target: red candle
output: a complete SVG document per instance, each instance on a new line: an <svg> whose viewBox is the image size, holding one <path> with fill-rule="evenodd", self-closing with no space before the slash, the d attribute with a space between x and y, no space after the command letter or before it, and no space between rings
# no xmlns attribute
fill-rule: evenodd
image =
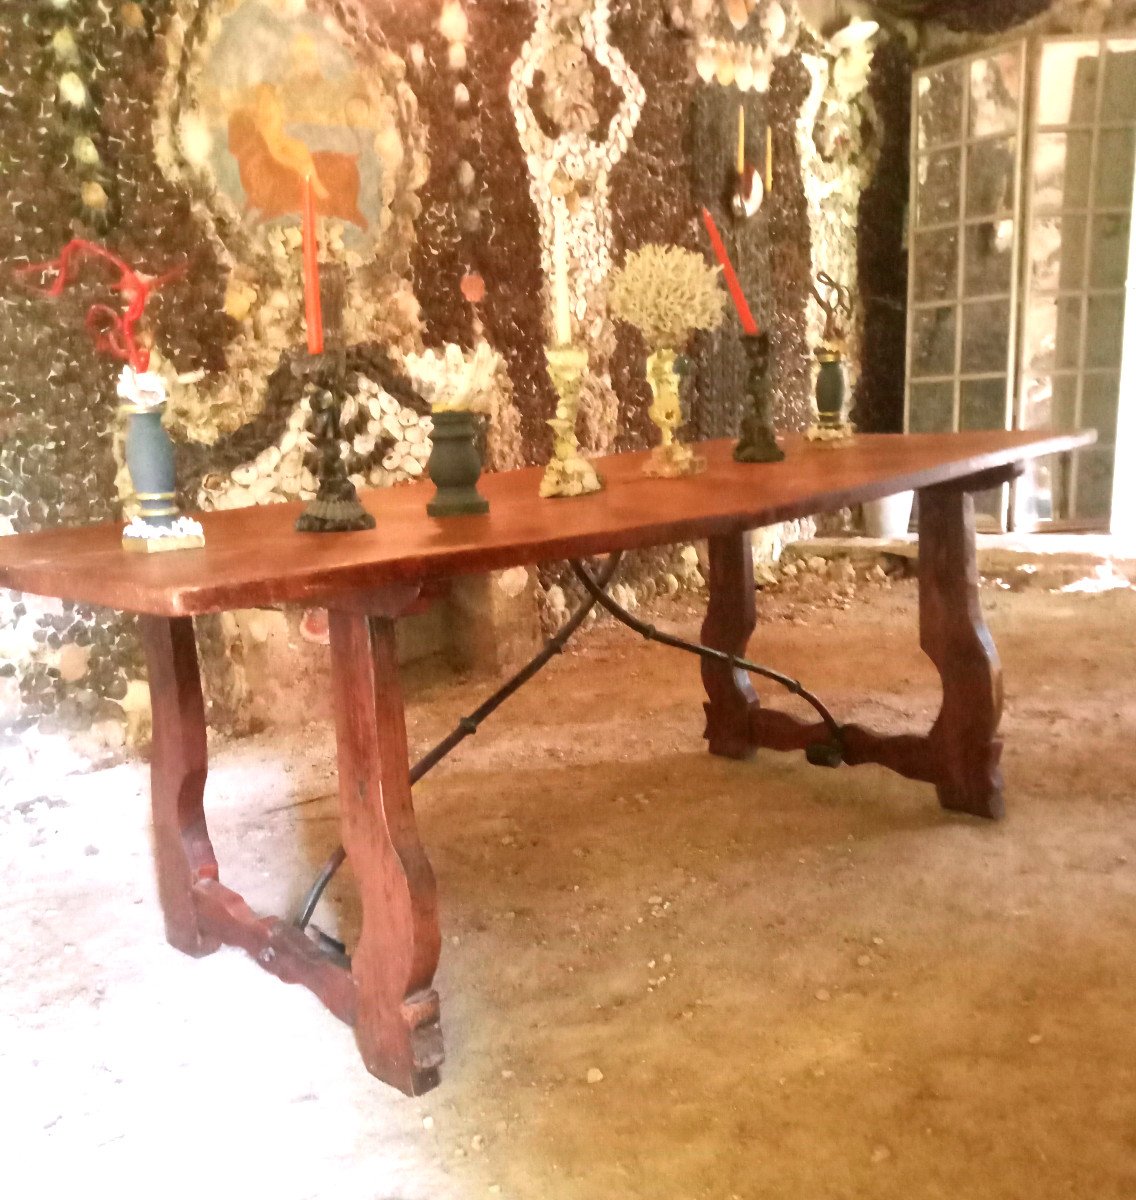
<svg viewBox="0 0 1136 1200"><path fill-rule="evenodd" d="M702 216L716 256L723 269L724 278L738 314L744 331L747 335L754 336L759 333L759 328L750 310L739 281L733 268L721 236L710 212L703 206Z"/></svg>
<svg viewBox="0 0 1136 1200"><path fill-rule="evenodd" d="M311 175L304 177L302 218L305 312L308 352L313 355L323 353L323 340L322 314L319 287L318 242L316 227L315 207Z"/></svg>

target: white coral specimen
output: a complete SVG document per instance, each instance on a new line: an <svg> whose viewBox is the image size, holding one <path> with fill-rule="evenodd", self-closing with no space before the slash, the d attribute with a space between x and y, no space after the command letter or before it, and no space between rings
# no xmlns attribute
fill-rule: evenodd
<svg viewBox="0 0 1136 1200"><path fill-rule="evenodd" d="M467 355L455 344L447 344L442 354L432 349L420 354L406 354L405 359L406 369L434 411L470 411L488 415L493 411L500 357L486 342L480 342L472 353Z"/></svg>
<svg viewBox="0 0 1136 1200"><path fill-rule="evenodd" d="M693 331L715 329L722 319L726 296L719 285L718 271L708 266L700 254L675 246L647 245L628 256L623 267L613 275L610 296L610 307L614 316L637 327L652 351L668 348L678 350L684 346Z"/></svg>

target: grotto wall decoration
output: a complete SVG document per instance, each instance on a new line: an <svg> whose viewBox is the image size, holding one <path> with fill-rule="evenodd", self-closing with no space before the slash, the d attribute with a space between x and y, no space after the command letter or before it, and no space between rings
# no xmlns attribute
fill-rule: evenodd
<svg viewBox="0 0 1136 1200"><path fill-rule="evenodd" d="M543 271L548 284L549 326L555 285L566 288L569 329L559 328L550 340L549 366L564 414L583 398L587 442L595 449L606 449L615 438L619 406L610 380L610 357L614 350L605 297L611 262L612 230L610 178L613 168L624 158L646 101L642 85L610 38L610 0L536 0L534 30L511 69L509 99L530 176L529 190L538 216ZM619 105L605 129L600 129L593 69L606 72L620 95ZM557 270L554 259L557 245L567 254L563 272ZM566 345L574 346L577 352L565 359ZM542 88L536 89L538 71L542 76Z"/></svg>
<svg viewBox="0 0 1136 1200"><path fill-rule="evenodd" d="M809 73L810 87L798 120L798 140L812 239L812 274L815 279L821 272L838 281L856 277L859 196L876 171L880 142L874 131L878 121L867 88L874 55L874 43L870 37L857 40L821 43L820 52L802 55L802 61ZM855 323L848 323L842 355L845 373L859 362L859 329ZM824 339L825 310L810 305L809 337L813 345Z"/></svg>
<svg viewBox="0 0 1136 1200"><path fill-rule="evenodd" d="M203 529L197 521L182 515L177 504L174 447L162 423L168 397L163 377L150 370L150 349L139 325L151 294L185 273L181 268L156 276L141 272L104 247L79 238L65 245L56 260L19 267L17 275L26 281L53 277L51 283L42 283L44 294L56 298L73 282L84 262L94 260L108 264L118 273L113 288L122 295L125 306L121 315L108 305L97 303L87 311L86 326L98 351L124 362L117 385L121 413L127 416L126 459L134 494L141 511L128 522L123 534L124 549L149 553L203 547Z"/></svg>
<svg viewBox="0 0 1136 1200"><path fill-rule="evenodd" d="M230 268L225 308L235 334L224 349L228 368L185 389L172 417L182 436L207 443L240 427L261 411L266 383L286 349L300 340L303 309L299 255L301 183L310 174L327 258L345 268L344 337L351 342L374 338L407 351L419 344L418 304L410 283L410 253L420 206L416 193L427 177L426 137L402 59L377 39L346 32L325 10L302 0L177 0L165 34L169 66L156 109L154 141L162 174L191 191L194 214Z"/></svg>
<svg viewBox="0 0 1136 1200"><path fill-rule="evenodd" d="M672 24L690 34L695 69L704 83L736 88L742 92L767 93L775 61L790 53L797 44L801 26L796 4L788 0L672 0L669 8Z"/></svg>
<svg viewBox="0 0 1136 1200"><path fill-rule="evenodd" d="M718 274L697 253L675 246L648 245L630 255L612 278L610 300L613 315L639 329L649 351L646 369L653 400L649 414L662 436L644 469L648 475L668 478L696 474L705 469L705 461L675 439L683 418L679 384L690 363L682 352L695 330L715 330L722 320L726 297L718 283Z"/></svg>

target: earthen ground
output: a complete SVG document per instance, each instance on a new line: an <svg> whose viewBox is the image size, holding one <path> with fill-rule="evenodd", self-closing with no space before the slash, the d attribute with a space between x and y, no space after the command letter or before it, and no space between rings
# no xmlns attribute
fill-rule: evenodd
<svg viewBox="0 0 1136 1200"><path fill-rule="evenodd" d="M985 589L984 603L1005 663L1007 820L997 826L940 812L932 789L869 767L827 772L775 753L746 764L709 759L702 748L697 664L617 629L595 629L418 789L421 829L438 875L445 936L439 982L449 1056L441 1089L415 1102L394 1095L362 1072L350 1034L305 993L272 980L235 950L195 963L164 945L150 863L145 769L137 763L64 781L11 761L2 812L4 927L0 939L6 1178L23 1182L11 1195L384 1200L501 1195L529 1200L693 1200L1127 1199L1136 1194L1136 594L1121 587L1095 595ZM840 716L889 728L929 724L937 705L937 680L917 648L915 586L907 580L833 603L798 587L762 597L763 622L750 653L816 687ZM331 730L318 720L305 730L216 747L208 800L224 877L264 910L287 911L336 839ZM411 739L422 749L477 703L492 681L412 678ZM316 922L350 937L357 913L346 877ZM661 608L657 619L694 634L700 617L694 601Z"/></svg>

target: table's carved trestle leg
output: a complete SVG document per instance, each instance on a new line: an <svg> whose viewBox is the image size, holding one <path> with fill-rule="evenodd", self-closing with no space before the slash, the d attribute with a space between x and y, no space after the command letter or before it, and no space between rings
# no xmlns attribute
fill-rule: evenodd
<svg viewBox="0 0 1136 1200"><path fill-rule="evenodd" d="M418 838L412 807L403 709L394 646L394 617L414 599L415 590L340 600L330 614L332 667L338 745L341 813L345 844L362 892L363 925L352 961L324 951L291 922L254 913L241 896L222 885L202 806L207 767L204 705L192 621L188 618L142 617L142 634L148 661L153 715L152 798L160 894L170 943L189 954L205 955L226 944L242 947L265 969L285 981L305 985L339 1018L354 1026L366 1065L373 1074L410 1095L436 1086L442 1053L437 997L432 985L440 944L433 874Z"/></svg>
<svg viewBox="0 0 1136 1200"><path fill-rule="evenodd" d="M1000 760L1002 744L997 737L1003 702L1000 662L981 612L975 542L974 493L1005 483L1021 472L1016 466L921 490L919 503L920 521L919 584L921 645L940 673L943 696L940 714L928 734L883 735L851 723L840 728L842 761L850 765L881 764L906 777L934 784L944 808L996 820L1004 814ZM758 748L808 750L811 761L823 761L816 748L829 733L825 725L762 707L728 668L705 663L707 736L711 752L741 758ZM709 540L711 602L703 634L708 642L732 653L744 648L757 625L749 533L738 533ZM749 730L741 735L740 713L745 705Z"/></svg>

